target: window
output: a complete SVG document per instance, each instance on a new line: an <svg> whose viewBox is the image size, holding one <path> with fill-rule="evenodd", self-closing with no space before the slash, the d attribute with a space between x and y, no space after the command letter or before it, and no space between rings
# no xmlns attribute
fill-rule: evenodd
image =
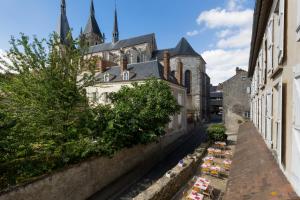
<svg viewBox="0 0 300 200"><path fill-rule="evenodd" d="M272 15L268 24L267 33L267 70L268 74L271 74L273 71L273 44L274 46L273 42L274 38L273 37L273 17Z"/></svg>
<svg viewBox="0 0 300 200"><path fill-rule="evenodd" d="M187 89L187 94L190 94L191 90L191 71L190 70L186 70L185 73L185 86Z"/></svg>
<svg viewBox="0 0 300 200"><path fill-rule="evenodd" d="M92 92L92 101L95 102L97 101L97 92Z"/></svg>
<svg viewBox="0 0 300 200"><path fill-rule="evenodd" d="M129 71L125 71L124 73L123 71L123 80L128 81L129 79Z"/></svg>
<svg viewBox="0 0 300 200"><path fill-rule="evenodd" d="M141 61L140 57L141 56L137 55L137 63L140 63Z"/></svg>
<svg viewBox="0 0 300 200"><path fill-rule="evenodd" d="M300 39L300 0L297 0L297 24L296 29L297 37L296 39L299 43Z"/></svg>
<svg viewBox="0 0 300 200"><path fill-rule="evenodd" d="M107 73L105 74L104 75L104 82L109 82L110 80L109 74Z"/></svg>
<svg viewBox="0 0 300 200"><path fill-rule="evenodd" d="M282 64L283 60L284 52L284 37L285 15L285 0L280 0L279 2L278 15L279 19L278 20L278 29L279 27L278 43L277 47L278 51L277 50L278 56L278 64Z"/></svg>
<svg viewBox="0 0 300 200"><path fill-rule="evenodd" d="M246 90L248 95L249 93L250 95L251 91L250 86L249 88L248 86Z"/></svg>
<svg viewBox="0 0 300 200"><path fill-rule="evenodd" d="M242 76L241 78L244 82L245 81L247 77L246 76Z"/></svg>
<svg viewBox="0 0 300 200"><path fill-rule="evenodd" d="M171 72L171 76L174 76L175 78L175 70L172 70Z"/></svg>

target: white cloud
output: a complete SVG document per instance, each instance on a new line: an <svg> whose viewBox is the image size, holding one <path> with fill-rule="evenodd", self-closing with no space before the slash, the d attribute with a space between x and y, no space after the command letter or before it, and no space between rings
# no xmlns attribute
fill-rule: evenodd
<svg viewBox="0 0 300 200"><path fill-rule="evenodd" d="M208 11L205 11L200 14L197 19L197 22L200 26L203 22L207 27L211 28L215 28L230 27L228 28L237 27L247 27L252 24L253 10L248 9L240 11L229 11L224 9L218 8L214 9L212 9Z"/></svg>
<svg viewBox="0 0 300 200"><path fill-rule="evenodd" d="M234 31L230 29L225 29L223 30L216 33L218 34L216 34L218 38L223 38L228 36L234 33Z"/></svg>
<svg viewBox="0 0 300 200"><path fill-rule="evenodd" d="M203 52L201 55L207 63L207 72L210 77L211 77L211 81L213 85L216 85L222 82L223 82L232 76L235 75L235 68L238 67L245 69L247 69L247 68L249 57L250 48L248 47L246 48L237 49L231 50L217 49Z"/></svg>
<svg viewBox="0 0 300 200"><path fill-rule="evenodd" d="M194 30L190 32L187 32L187 36L191 36L190 37L198 35L200 32L198 30Z"/></svg>
<svg viewBox="0 0 300 200"><path fill-rule="evenodd" d="M243 8L243 2L244 4L245 0L228 0L227 7L228 10L239 10Z"/></svg>
<svg viewBox="0 0 300 200"><path fill-rule="evenodd" d="M248 29L243 29L238 32L237 34L230 36L226 38L222 38L222 39L218 41L217 46L217 47L222 48L236 48L247 47L250 45L251 39L251 29L247 28ZM227 35L228 36L230 33L227 34ZM223 34L225 34L224 32Z"/></svg>

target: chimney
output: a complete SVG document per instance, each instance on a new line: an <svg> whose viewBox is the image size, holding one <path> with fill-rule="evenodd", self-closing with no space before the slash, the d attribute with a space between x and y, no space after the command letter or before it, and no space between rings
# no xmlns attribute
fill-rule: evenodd
<svg viewBox="0 0 300 200"><path fill-rule="evenodd" d="M236 74L237 74L243 71L243 70L238 67L236 67Z"/></svg>
<svg viewBox="0 0 300 200"><path fill-rule="evenodd" d="M183 64L180 58L179 60L178 58L177 62L176 77L178 84L182 85L183 81L182 78L183 80Z"/></svg>
<svg viewBox="0 0 300 200"><path fill-rule="evenodd" d="M121 73L122 73L127 70L128 60L127 61L127 57L124 53L123 55L122 53L120 63Z"/></svg>
<svg viewBox="0 0 300 200"><path fill-rule="evenodd" d="M170 70L170 53L168 51L164 51L163 57L164 61L164 77L167 81L169 76Z"/></svg>
<svg viewBox="0 0 300 200"><path fill-rule="evenodd" d="M99 69L100 73L101 73L105 72L107 67L106 64L107 64L103 59L99 59L97 62L97 66L96 70L98 71Z"/></svg>

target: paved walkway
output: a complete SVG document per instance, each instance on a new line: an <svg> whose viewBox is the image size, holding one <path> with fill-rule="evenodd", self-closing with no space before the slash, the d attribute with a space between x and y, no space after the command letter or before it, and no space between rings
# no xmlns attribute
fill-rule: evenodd
<svg viewBox="0 0 300 200"><path fill-rule="evenodd" d="M299 199L293 190L291 186L282 172L279 168L274 158L261 137L255 128L252 123L244 123L239 130L238 139L236 147L231 170L225 195L223 200L295 200Z"/></svg>

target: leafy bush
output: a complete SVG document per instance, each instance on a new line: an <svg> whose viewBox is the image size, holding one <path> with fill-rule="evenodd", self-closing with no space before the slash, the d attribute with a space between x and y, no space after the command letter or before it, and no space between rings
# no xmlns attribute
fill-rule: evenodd
<svg viewBox="0 0 300 200"><path fill-rule="evenodd" d="M130 87L123 87L120 91L110 95L112 106L101 105L94 108L90 107L85 92L85 87L93 83L96 61L94 57L85 58L85 48L80 46L80 42L71 40L69 45L60 50L57 35L52 35L49 41L35 39L31 43L28 37L21 35L20 40L12 38L11 43L12 47L8 53L9 63L3 60L0 61L7 69L7 74L1 76L0 89L0 190L12 185L24 182L36 177L73 163L79 162L92 156L110 156L117 151L125 147L130 147L139 143L143 144L154 141L160 136L164 134L164 127L170 120L169 116L173 115L179 111L180 107L172 94L168 85L162 81L152 79L140 85L134 84ZM83 69L88 69L91 73L78 80Z"/></svg>
<svg viewBox="0 0 300 200"><path fill-rule="evenodd" d="M211 141L225 141L227 140L226 129L224 125L222 124L212 124L214 125L210 125L207 130L208 136Z"/></svg>

